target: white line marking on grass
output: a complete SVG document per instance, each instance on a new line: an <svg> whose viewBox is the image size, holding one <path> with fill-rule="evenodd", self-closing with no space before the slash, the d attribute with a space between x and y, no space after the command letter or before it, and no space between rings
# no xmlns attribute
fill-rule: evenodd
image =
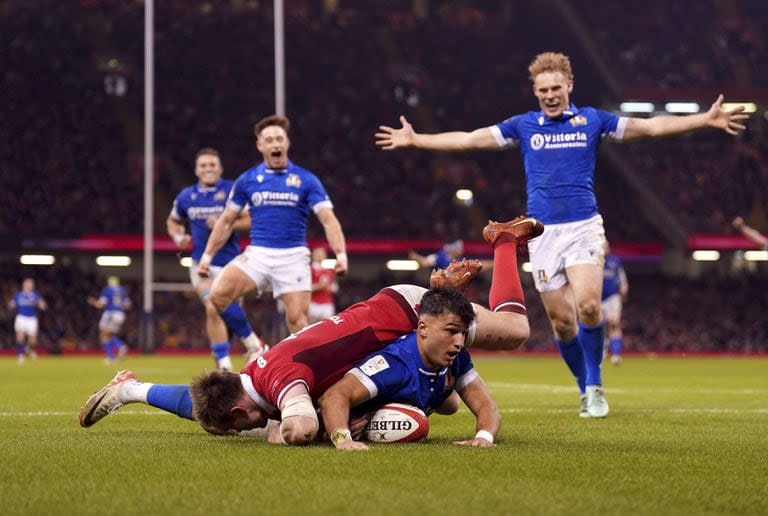
<svg viewBox="0 0 768 516"><path fill-rule="evenodd" d="M617 411L624 413L661 413L684 414L768 414L768 409L752 409L708 408L689 408L675 409L653 408L622 408ZM548 414L577 413L577 410L572 408L566 409L547 409L525 408L504 408L499 411L503 413L529 413ZM462 411L469 411L462 408Z"/></svg>
<svg viewBox="0 0 768 516"><path fill-rule="evenodd" d="M613 394L638 393L670 393L721 394L755 395L768 394L768 389L754 388L698 388L646 387L614 388L609 385L606 389L606 393ZM537 392L563 394L574 394L576 390L575 386L568 386L548 384L533 384L502 382L487 382L488 388L501 390L506 389L516 390L526 392Z"/></svg>
<svg viewBox="0 0 768 516"><path fill-rule="evenodd" d="M33 411L31 412L0 412L0 417L38 417L61 416L68 416L77 417L78 412L66 411ZM163 415L175 415L170 413L158 410L154 410L132 411L127 411L115 413L121 415L148 415L152 416Z"/></svg>

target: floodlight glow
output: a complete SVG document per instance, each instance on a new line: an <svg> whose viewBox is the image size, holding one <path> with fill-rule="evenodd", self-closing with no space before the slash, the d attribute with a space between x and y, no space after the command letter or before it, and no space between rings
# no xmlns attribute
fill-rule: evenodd
<svg viewBox="0 0 768 516"><path fill-rule="evenodd" d="M665 110L670 113L689 114L697 113L700 111L700 107L698 103L692 102L670 102L665 104Z"/></svg>
<svg viewBox="0 0 768 516"><path fill-rule="evenodd" d="M692 258L696 261L715 261L719 260L720 256L719 251L715 250L697 250L692 253Z"/></svg>
<svg viewBox="0 0 768 516"><path fill-rule="evenodd" d="M460 189L456 191L455 195L458 200L465 201L469 201L473 199L474 195L472 191L468 189Z"/></svg>
<svg viewBox="0 0 768 516"><path fill-rule="evenodd" d="M97 265L105 267L125 267L131 265L131 258L127 256L97 256L96 261Z"/></svg>
<svg viewBox="0 0 768 516"><path fill-rule="evenodd" d="M525 272L531 273L533 269L532 266L533 265L529 262L524 262L522 265L522 270Z"/></svg>
<svg viewBox="0 0 768 516"><path fill-rule="evenodd" d="M652 113L655 111L655 107L653 103L647 102L624 102L620 104L620 111L628 113Z"/></svg>
<svg viewBox="0 0 768 516"><path fill-rule="evenodd" d="M191 267L193 263L193 261L191 257L184 257L180 259L180 265L187 268Z"/></svg>
<svg viewBox="0 0 768 516"><path fill-rule="evenodd" d="M420 266L418 262L414 260L389 260L386 264L387 269L393 271L414 271L419 270Z"/></svg>
<svg viewBox="0 0 768 516"><path fill-rule="evenodd" d="M20 259L20 263L24 265L53 265L55 262L55 257L52 255L21 255Z"/></svg>
<svg viewBox="0 0 768 516"><path fill-rule="evenodd" d="M757 111L757 105L752 102L729 102L727 103L723 103L721 107L724 111L729 111L742 106L744 107L744 112L749 113L753 113Z"/></svg>
<svg viewBox="0 0 768 516"><path fill-rule="evenodd" d="M325 269L335 269L336 263L336 259L330 258L328 258L321 261L321 267Z"/></svg>
<svg viewBox="0 0 768 516"><path fill-rule="evenodd" d="M750 261L768 261L768 251L764 250L749 250L744 253L745 260Z"/></svg>

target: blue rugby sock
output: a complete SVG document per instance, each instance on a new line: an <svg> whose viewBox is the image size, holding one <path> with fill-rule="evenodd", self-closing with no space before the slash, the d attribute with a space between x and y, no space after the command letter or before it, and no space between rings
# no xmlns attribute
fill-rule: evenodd
<svg viewBox="0 0 768 516"><path fill-rule="evenodd" d="M601 370L601 365L603 357L604 335L604 321L596 326L591 327L579 322L578 343L582 350L584 357L584 363L586 374L586 385L602 385Z"/></svg>
<svg viewBox="0 0 768 516"><path fill-rule="evenodd" d="M113 338L112 338L102 342L102 346L104 351L106 355L109 360L113 360L115 357L115 349L113 346Z"/></svg>
<svg viewBox="0 0 768 516"><path fill-rule="evenodd" d="M220 315L230 330L241 339L243 339L254 333L247 319L246 315L239 304L235 302L233 302L222 311Z"/></svg>
<svg viewBox="0 0 768 516"><path fill-rule="evenodd" d="M24 356L25 354L25 345L26 344L17 342L16 345L16 349L18 357L19 356Z"/></svg>
<svg viewBox="0 0 768 516"><path fill-rule="evenodd" d="M622 351L622 337L615 337L610 339L610 351L611 355L620 355Z"/></svg>
<svg viewBox="0 0 768 516"><path fill-rule="evenodd" d="M575 338L568 342L562 342L556 339L555 342L560 353L576 380L581 394L585 393L586 378L584 356L581 347L579 346L578 339Z"/></svg>
<svg viewBox="0 0 768 516"><path fill-rule="evenodd" d="M215 343L211 345L211 349L214 356L216 360L220 360L229 356L230 345L227 341L222 343Z"/></svg>
<svg viewBox="0 0 768 516"><path fill-rule="evenodd" d="M165 385L153 384L147 393L147 403L152 406L177 415L182 418L193 420L192 413L192 404L188 385Z"/></svg>

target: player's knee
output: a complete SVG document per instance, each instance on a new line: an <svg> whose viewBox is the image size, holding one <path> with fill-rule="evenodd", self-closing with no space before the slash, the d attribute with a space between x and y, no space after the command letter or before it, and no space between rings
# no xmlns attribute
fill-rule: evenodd
<svg viewBox="0 0 768 516"><path fill-rule="evenodd" d="M526 342L530 335L530 329L527 317L520 314L507 312L498 314L504 318L504 331L500 333L502 337L501 348L503 349L512 350L516 349Z"/></svg>
<svg viewBox="0 0 768 516"><path fill-rule="evenodd" d="M209 298L206 298L203 302L204 307L206 312L206 316L210 317L217 316L218 316L219 311Z"/></svg>
<svg viewBox="0 0 768 516"><path fill-rule="evenodd" d="M601 307L599 301L592 299L580 301L578 307L579 319L587 324L592 325L598 324L600 322L601 314Z"/></svg>
<svg viewBox="0 0 768 516"><path fill-rule="evenodd" d="M319 423L316 417L312 418L304 416L294 416L283 420L280 427L281 437L285 444L294 446L299 445L305 445L314 441L319 430Z"/></svg>
<svg viewBox="0 0 768 516"><path fill-rule="evenodd" d="M294 333L305 327L308 323L308 319L306 314L302 313L290 314L286 313L286 324L290 332Z"/></svg>

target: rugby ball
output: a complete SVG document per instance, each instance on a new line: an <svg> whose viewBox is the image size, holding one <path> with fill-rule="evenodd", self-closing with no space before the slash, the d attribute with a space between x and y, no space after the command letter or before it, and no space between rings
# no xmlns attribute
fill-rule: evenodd
<svg viewBox="0 0 768 516"><path fill-rule="evenodd" d="M379 408L369 415L369 421L363 432L363 439L371 442L382 443L393 443L414 442L425 438L429 431L429 420L423 411L416 407L410 405L395 403L390 403Z"/></svg>

